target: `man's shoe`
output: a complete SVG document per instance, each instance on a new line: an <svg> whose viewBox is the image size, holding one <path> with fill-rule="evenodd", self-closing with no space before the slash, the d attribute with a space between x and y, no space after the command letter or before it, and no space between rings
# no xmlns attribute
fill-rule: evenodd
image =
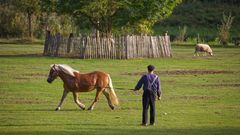
<svg viewBox="0 0 240 135"><path fill-rule="evenodd" d="M146 123L142 123L141 126L147 126L147 124Z"/></svg>

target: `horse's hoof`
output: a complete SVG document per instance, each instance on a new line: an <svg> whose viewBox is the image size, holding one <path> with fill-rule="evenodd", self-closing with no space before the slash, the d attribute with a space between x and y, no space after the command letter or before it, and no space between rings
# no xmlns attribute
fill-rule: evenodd
<svg viewBox="0 0 240 135"><path fill-rule="evenodd" d="M85 108L82 108L82 110L85 110Z"/></svg>
<svg viewBox="0 0 240 135"><path fill-rule="evenodd" d="M60 107L58 107L54 110L57 111L61 110L60 109Z"/></svg>
<svg viewBox="0 0 240 135"><path fill-rule="evenodd" d="M88 108L89 111L92 111L94 109L92 108Z"/></svg>
<svg viewBox="0 0 240 135"><path fill-rule="evenodd" d="M110 107L113 111L115 109L114 106L110 106Z"/></svg>

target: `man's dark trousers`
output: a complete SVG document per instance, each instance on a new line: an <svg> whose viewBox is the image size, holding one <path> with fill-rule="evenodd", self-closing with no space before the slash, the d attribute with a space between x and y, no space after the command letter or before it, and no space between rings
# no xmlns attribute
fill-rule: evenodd
<svg viewBox="0 0 240 135"><path fill-rule="evenodd" d="M148 90L144 90L143 96L142 99L143 110L142 113L142 124L147 124L148 118L148 109L150 105L150 124L154 124L155 120L155 104L156 96L155 92Z"/></svg>

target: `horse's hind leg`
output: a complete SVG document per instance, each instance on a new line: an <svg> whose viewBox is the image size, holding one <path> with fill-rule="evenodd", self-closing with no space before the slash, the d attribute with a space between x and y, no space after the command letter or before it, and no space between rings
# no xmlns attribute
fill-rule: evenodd
<svg viewBox="0 0 240 135"><path fill-rule="evenodd" d="M79 101L78 96L79 95L75 92L73 92L73 95L75 103L82 109L85 110L85 105Z"/></svg>
<svg viewBox="0 0 240 135"><path fill-rule="evenodd" d="M107 90L109 89L105 89L103 92L103 93L107 99L108 101L109 106L113 111L114 107L110 99L110 96L108 91Z"/></svg>
<svg viewBox="0 0 240 135"><path fill-rule="evenodd" d="M197 51L195 51L193 55L193 56L197 56Z"/></svg>
<svg viewBox="0 0 240 135"><path fill-rule="evenodd" d="M93 110L97 101L99 100L99 97L101 93L103 90L102 88L97 88L97 90L95 98L93 102L88 109L89 110Z"/></svg>

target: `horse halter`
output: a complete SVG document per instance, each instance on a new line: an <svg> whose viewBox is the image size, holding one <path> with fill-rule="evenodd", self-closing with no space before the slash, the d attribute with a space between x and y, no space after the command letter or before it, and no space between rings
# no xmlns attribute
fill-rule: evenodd
<svg viewBox="0 0 240 135"><path fill-rule="evenodd" d="M49 73L47 81L50 83L55 79L56 79L56 78L59 74L58 70L55 68L55 63L51 68L53 71L53 73ZM52 74L55 74L57 76L52 76Z"/></svg>

